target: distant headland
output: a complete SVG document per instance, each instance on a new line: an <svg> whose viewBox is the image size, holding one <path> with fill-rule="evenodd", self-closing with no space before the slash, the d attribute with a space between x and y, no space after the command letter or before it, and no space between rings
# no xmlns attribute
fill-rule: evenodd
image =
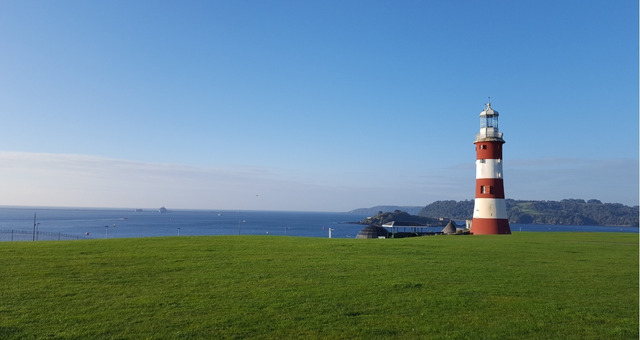
<svg viewBox="0 0 640 340"><path fill-rule="evenodd" d="M630 207L619 203L603 203L596 199L585 200L581 199L564 199L560 201L546 201L506 199L507 214L510 223L529 224L609 226L639 226L639 206ZM409 206L398 206L388 205L357 209L350 211L350 213L367 215L372 216L380 213L388 212L401 211L424 218L442 221L471 219L474 205L474 200L455 201L451 200L435 201L425 207Z"/></svg>

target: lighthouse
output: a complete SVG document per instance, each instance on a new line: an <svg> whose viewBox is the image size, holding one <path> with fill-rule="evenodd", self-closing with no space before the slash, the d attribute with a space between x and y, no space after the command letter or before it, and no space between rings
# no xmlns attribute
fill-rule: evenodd
<svg viewBox="0 0 640 340"><path fill-rule="evenodd" d="M507 216L503 180L502 147L505 142L502 138L503 134L498 130L498 112L491 108L491 103L487 103L485 109L480 114L480 131L476 136L475 142L476 158L476 184L473 217L470 232L475 235L490 234L511 234Z"/></svg>

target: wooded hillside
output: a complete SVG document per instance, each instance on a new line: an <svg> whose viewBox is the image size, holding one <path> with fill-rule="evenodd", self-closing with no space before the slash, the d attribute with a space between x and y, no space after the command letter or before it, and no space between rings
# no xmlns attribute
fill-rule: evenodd
<svg viewBox="0 0 640 340"><path fill-rule="evenodd" d="M566 199L559 201L532 201L507 199L506 202L508 219L512 223L535 224L570 225L599 225L622 226L639 226L639 206L632 207L617 203L603 203L599 200L593 199L586 201L582 199ZM420 211L419 216L460 220L471 219L473 214L474 200L452 201L437 201L428 205Z"/></svg>

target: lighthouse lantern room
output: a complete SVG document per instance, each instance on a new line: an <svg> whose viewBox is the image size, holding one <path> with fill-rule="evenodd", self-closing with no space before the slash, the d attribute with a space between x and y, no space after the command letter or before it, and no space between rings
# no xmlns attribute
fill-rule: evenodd
<svg viewBox="0 0 640 340"><path fill-rule="evenodd" d="M474 143L476 147L476 185L473 218L470 232L475 235L488 234L511 234L507 216L503 183L502 160L502 146L505 142L502 138L503 134L498 130L498 112L491 108L491 103L488 103L485 108L480 114L480 130Z"/></svg>

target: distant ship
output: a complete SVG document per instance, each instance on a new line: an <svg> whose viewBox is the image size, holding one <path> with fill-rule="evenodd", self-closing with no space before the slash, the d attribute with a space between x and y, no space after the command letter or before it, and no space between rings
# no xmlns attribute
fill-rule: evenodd
<svg viewBox="0 0 640 340"><path fill-rule="evenodd" d="M169 211L163 206L159 208L159 212L162 213L166 213Z"/></svg>
<svg viewBox="0 0 640 340"><path fill-rule="evenodd" d="M138 209L140 208L136 209L135 208L135 212L141 212L144 210L142 209Z"/></svg>

